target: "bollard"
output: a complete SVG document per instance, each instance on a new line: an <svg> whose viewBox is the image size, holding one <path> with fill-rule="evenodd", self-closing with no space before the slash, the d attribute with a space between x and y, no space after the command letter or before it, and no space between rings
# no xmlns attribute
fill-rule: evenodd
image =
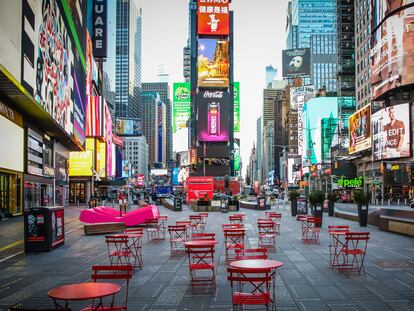
<svg viewBox="0 0 414 311"><path fill-rule="evenodd" d="M404 205L407 205L407 198L405 198L404 201Z"/></svg>
<svg viewBox="0 0 414 311"><path fill-rule="evenodd" d="M398 198L397 201L398 207L400 204L400 198Z"/></svg>
<svg viewBox="0 0 414 311"><path fill-rule="evenodd" d="M390 205L390 199L388 199L388 205Z"/></svg>

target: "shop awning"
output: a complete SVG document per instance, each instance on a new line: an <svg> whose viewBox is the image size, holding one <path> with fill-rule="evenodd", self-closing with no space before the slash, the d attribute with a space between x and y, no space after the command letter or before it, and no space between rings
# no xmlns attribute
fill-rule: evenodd
<svg viewBox="0 0 414 311"><path fill-rule="evenodd" d="M72 151L83 151L72 139L70 135L66 133L52 117L44 110L18 81L0 64L0 94L4 97L10 99L10 105L30 121L30 123L42 130L49 136L58 140L62 144Z"/></svg>

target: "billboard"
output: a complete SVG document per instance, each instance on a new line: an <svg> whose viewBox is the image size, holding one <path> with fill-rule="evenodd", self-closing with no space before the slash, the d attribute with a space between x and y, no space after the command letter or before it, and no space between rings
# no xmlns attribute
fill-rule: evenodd
<svg viewBox="0 0 414 311"><path fill-rule="evenodd" d="M283 77L288 77L306 75L310 75L311 64L310 59L310 48L300 48L298 49L291 49L282 51L282 71Z"/></svg>
<svg viewBox="0 0 414 311"><path fill-rule="evenodd" d="M372 116L373 144L373 150L374 160L408 157L410 156L410 104L408 103L392 106L382 109L374 114Z"/></svg>
<svg viewBox="0 0 414 311"><path fill-rule="evenodd" d="M178 130L187 128L187 122L190 117L191 111L190 105L191 101L191 88L190 83L185 82L183 83L174 83L173 86L173 133L176 133Z"/></svg>
<svg viewBox="0 0 414 311"><path fill-rule="evenodd" d="M371 0L371 29L373 30L385 19L390 15L396 13L396 11L405 6L414 3L414 0L397 1L393 0Z"/></svg>
<svg viewBox="0 0 414 311"><path fill-rule="evenodd" d="M290 87L290 109L298 111L298 154L303 156L303 149L304 151L303 142L303 109L304 105L307 101L315 96L315 90L313 85L307 85L309 86L297 87Z"/></svg>
<svg viewBox="0 0 414 311"><path fill-rule="evenodd" d="M93 137L104 137L104 125L103 127L104 119L104 111L105 101L102 96L88 96L86 102L86 109L85 113L86 119L86 126L85 124L86 132L86 136Z"/></svg>
<svg viewBox="0 0 414 311"><path fill-rule="evenodd" d="M172 169L172 185L175 186L179 185L180 184L179 179L179 168L177 167L173 168Z"/></svg>
<svg viewBox="0 0 414 311"><path fill-rule="evenodd" d="M371 45L373 47L370 52L371 85L372 99L375 100L385 93L397 87L414 83L414 75L411 73L414 72L414 5L390 16L383 21L378 28L373 31Z"/></svg>
<svg viewBox="0 0 414 311"><path fill-rule="evenodd" d="M240 171L240 139L235 139L234 142L234 171Z"/></svg>
<svg viewBox="0 0 414 311"><path fill-rule="evenodd" d="M136 118L127 118L129 119L123 118L116 118L116 122L115 131L117 135L127 136L129 135L133 136L137 136L142 135L141 122L141 120Z"/></svg>
<svg viewBox="0 0 414 311"><path fill-rule="evenodd" d="M198 10L197 17L198 15L198 34L205 35L214 35L216 36L221 35L225 36L229 35L230 29L229 4L230 0L198 0L197 6Z"/></svg>
<svg viewBox="0 0 414 311"><path fill-rule="evenodd" d="M196 100L197 110L197 123L198 141L211 142L225 142L229 141L229 93L224 91L204 90L197 94Z"/></svg>
<svg viewBox="0 0 414 311"><path fill-rule="evenodd" d="M113 176L113 163L112 156L113 158L112 143L112 119L108 106L105 104L104 108L105 112L105 130L106 152L106 173L108 177Z"/></svg>
<svg viewBox="0 0 414 311"><path fill-rule="evenodd" d="M371 105L369 104L362 108L357 111L349 117L349 154L352 154L371 148Z"/></svg>
<svg viewBox="0 0 414 311"><path fill-rule="evenodd" d="M229 41L221 39L198 39L198 56L197 60L198 78L198 87L218 87L227 88L229 85Z"/></svg>
<svg viewBox="0 0 414 311"><path fill-rule="evenodd" d="M238 82L234 82L234 132L240 132L240 83Z"/></svg>
<svg viewBox="0 0 414 311"><path fill-rule="evenodd" d="M85 147L85 151L81 152L70 152L69 165L69 176L92 176L93 160L94 155L95 151L95 146L94 139L86 139Z"/></svg>
<svg viewBox="0 0 414 311"><path fill-rule="evenodd" d="M188 150L186 151L179 152L180 163L180 167L185 167L190 165L190 151Z"/></svg>
<svg viewBox="0 0 414 311"><path fill-rule="evenodd" d="M93 0L93 26L94 30L93 41L93 53L95 58L105 59L107 56L107 0Z"/></svg>

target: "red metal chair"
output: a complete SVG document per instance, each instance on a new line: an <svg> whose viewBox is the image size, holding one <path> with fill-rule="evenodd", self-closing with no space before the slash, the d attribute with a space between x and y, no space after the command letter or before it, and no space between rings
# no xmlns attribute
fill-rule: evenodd
<svg viewBox="0 0 414 311"><path fill-rule="evenodd" d="M193 291L196 286L206 286L211 285L215 287L215 265L214 260L215 248L214 244L210 245L194 245L190 246L186 245L186 252L188 256L189 262L190 280L190 284Z"/></svg>
<svg viewBox="0 0 414 311"><path fill-rule="evenodd" d="M328 228L328 233L330 233L330 242L329 246L330 252L330 266L333 267L338 265L339 259L340 256L343 255L342 249L344 246L344 242L340 242L340 235L333 233L341 233L342 236L349 232L349 226L347 225L329 225Z"/></svg>
<svg viewBox="0 0 414 311"><path fill-rule="evenodd" d="M171 254L177 254L184 253L185 251L184 243L187 241L186 233L187 229L185 225L170 225L169 227L168 225L168 230L170 237Z"/></svg>
<svg viewBox="0 0 414 311"><path fill-rule="evenodd" d="M190 237L191 229L191 223L188 219L188 221L176 221L176 225L185 225L186 227L186 237L188 238Z"/></svg>
<svg viewBox="0 0 414 311"><path fill-rule="evenodd" d="M301 222L302 236L302 240L307 244L319 244L319 239L320 227L316 227L316 223L317 223L321 222L321 218L318 217L308 216L303 220Z"/></svg>
<svg viewBox="0 0 414 311"><path fill-rule="evenodd" d="M268 250L265 248L255 248L251 249L236 249L235 251L236 255L235 260L239 260L258 259L268 259L268 254L267 256Z"/></svg>
<svg viewBox="0 0 414 311"><path fill-rule="evenodd" d="M224 229L224 235L225 251L226 261L230 261L234 260L236 255L235 250L240 249L244 249L245 243L244 245L245 231L244 227L239 229Z"/></svg>
<svg viewBox="0 0 414 311"><path fill-rule="evenodd" d="M275 226L275 229L278 235L280 235L280 224L282 215L281 213L271 212L266 212L266 218L270 219L274 222Z"/></svg>
<svg viewBox="0 0 414 311"><path fill-rule="evenodd" d="M193 234L192 235L192 240L215 240L215 233L195 233Z"/></svg>
<svg viewBox="0 0 414 311"><path fill-rule="evenodd" d="M345 239L345 246L343 250L344 257L344 261L343 265L339 267L339 271L344 271L357 272L359 275L363 270L365 276L365 270L364 263L370 232L347 232Z"/></svg>
<svg viewBox="0 0 414 311"><path fill-rule="evenodd" d="M230 224L243 224L243 218L245 218L241 215L240 214L236 215L229 215L229 220Z"/></svg>
<svg viewBox="0 0 414 311"><path fill-rule="evenodd" d="M228 267L227 270L230 283L232 290L232 302L234 310L244 310L244 305L263 305L266 310L275 309L275 278L272 277L272 273L270 269L256 269L252 270L248 269L237 269Z"/></svg>
<svg viewBox="0 0 414 311"><path fill-rule="evenodd" d="M143 267L142 246L142 240L143 232L144 228L140 227L135 227L137 228L129 228L124 230L124 234L128 236L128 248L132 253L133 258L134 256L134 262L133 267L136 268L138 267L141 268Z"/></svg>
<svg viewBox="0 0 414 311"><path fill-rule="evenodd" d="M109 258L111 266L118 265L130 265L130 257L133 256L129 248L128 243L128 235L108 235L110 236L105 236L107 245Z"/></svg>
<svg viewBox="0 0 414 311"><path fill-rule="evenodd" d="M93 274L92 274L91 278L95 283L99 280L110 281L118 280L126 282L125 295L125 299L123 305L114 305L114 296L112 297L112 301L110 306L104 306L101 300L100 302L101 306L94 306L93 302L92 305L82 310L83 311L101 310L110 311L118 311L127 310L128 300L129 286L129 282L132 277L133 273L133 267L129 265L119 266L101 266L97 265L92 267Z"/></svg>
<svg viewBox="0 0 414 311"><path fill-rule="evenodd" d="M202 233L204 228L202 221L203 221L203 217L199 215L191 215L189 216L190 220L191 232L194 233Z"/></svg>
<svg viewBox="0 0 414 311"><path fill-rule="evenodd" d="M276 231L274 222L271 220L267 219L267 221L261 221L259 220L257 224L258 226L258 243L259 247L263 247L272 248L276 249L276 239L277 233Z"/></svg>
<svg viewBox="0 0 414 311"><path fill-rule="evenodd" d="M144 221L146 225L147 237L148 242L155 239L158 240L165 239L165 227L160 225L160 223L158 219L147 219Z"/></svg>
<svg viewBox="0 0 414 311"><path fill-rule="evenodd" d="M231 229L240 229L244 228L244 224L222 224L222 230Z"/></svg>
<svg viewBox="0 0 414 311"><path fill-rule="evenodd" d="M208 214L207 212L202 212L198 214L198 215L202 217L201 224L203 232L205 229L206 223L207 225Z"/></svg>

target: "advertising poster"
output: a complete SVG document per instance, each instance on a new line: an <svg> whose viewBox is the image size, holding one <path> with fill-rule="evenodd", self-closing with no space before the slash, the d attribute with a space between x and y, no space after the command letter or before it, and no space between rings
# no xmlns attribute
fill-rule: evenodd
<svg viewBox="0 0 414 311"><path fill-rule="evenodd" d="M179 152L180 162L180 167L185 167L190 165L190 151L181 151L183 152Z"/></svg>
<svg viewBox="0 0 414 311"><path fill-rule="evenodd" d="M145 186L145 175L143 174L138 174L137 177L137 181L136 186L141 187Z"/></svg>
<svg viewBox="0 0 414 311"><path fill-rule="evenodd" d="M106 148L107 152L106 153L106 173L107 177L113 176L112 175L113 171L112 166L112 120L111 115L109 111L109 109L105 103L104 107L105 111L105 134Z"/></svg>
<svg viewBox="0 0 414 311"><path fill-rule="evenodd" d="M374 160L409 157L410 155L410 104L406 103L385 108L372 115L373 143L373 148Z"/></svg>
<svg viewBox="0 0 414 311"><path fill-rule="evenodd" d="M388 16L395 13L400 8L409 4L413 4L414 0L397 0L399 1L391 0L371 0L371 10L372 14L371 25L372 25L371 29L375 30L376 27Z"/></svg>
<svg viewBox="0 0 414 311"><path fill-rule="evenodd" d="M359 110L349 117L349 154L353 154L357 152L371 148L371 105L369 104Z"/></svg>
<svg viewBox="0 0 414 311"><path fill-rule="evenodd" d="M229 141L229 93L227 92L210 90L204 90L197 94L196 100L197 110L197 123L198 141L217 142L225 142Z"/></svg>
<svg viewBox="0 0 414 311"><path fill-rule="evenodd" d="M172 185L175 186L179 185L180 184L178 176L179 176L179 169L180 168L176 167L172 169Z"/></svg>
<svg viewBox="0 0 414 311"><path fill-rule="evenodd" d="M104 135L103 125L104 115L103 116L104 110L104 102L102 96L88 96L86 103L86 136L95 137L103 137Z"/></svg>
<svg viewBox="0 0 414 311"><path fill-rule="evenodd" d="M198 20L198 34L205 35L229 35L230 28L229 5L230 0L198 0L198 14L197 12Z"/></svg>
<svg viewBox="0 0 414 311"><path fill-rule="evenodd" d="M134 136L138 136L142 135L141 124L141 120L136 118L125 119L123 118L117 118L116 121L116 125L115 130L117 135L127 136L130 135Z"/></svg>
<svg viewBox="0 0 414 311"><path fill-rule="evenodd" d="M187 128L187 122L190 117L191 111L190 105L191 101L191 90L190 83L184 82L186 83L174 83L173 86L173 133L176 133L178 130Z"/></svg>
<svg viewBox="0 0 414 311"><path fill-rule="evenodd" d="M69 165L69 176L92 176L92 172L91 169L93 165L93 159L95 150L94 139L86 139L85 147L85 151L79 152L70 152Z"/></svg>
<svg viewBox="0 0 414 311"><path fill-rule="evenodd" d="M46 230L44 214L35 212L30 212L27 217L28 227L28 241L45 241L46 239L46 235L47 231Z"/></svg>
<svg viewBox="0 0 414 311"><path fill-rule="evenodd" d="M370 54L371 62L371 83L372 99L375 100L388 91L401 86L414 83L414 5L390 16L384 20L377 29L373 32L371 46L373 47Z"/></svg>
<svg viewBox="0 0 414 311"><path fill-rule="evenodd" d="M234 171L240 171L240 139L235 139L234 144Z"/></svg>
<svg viewBox="0 0 414 311"><path fill-rule="evenodd" d="M234 132L240 132L240 83L238 82L234 82Z"/></svg>
<svg viewBox="0 0 414 311"><path fill-rule="evenodd" d="M299 49L282 50L282 71L283 77L288 77L306 75L310 75L310 48L303 48Z"/></svg>
<svg viewBox="0 0 414 311"><path fill-rule="evenodd" d="M229 41L220 39L198 39L198 57L197 61L198 77L198 87L218 87L227 88L229 85Z"/></svg>

